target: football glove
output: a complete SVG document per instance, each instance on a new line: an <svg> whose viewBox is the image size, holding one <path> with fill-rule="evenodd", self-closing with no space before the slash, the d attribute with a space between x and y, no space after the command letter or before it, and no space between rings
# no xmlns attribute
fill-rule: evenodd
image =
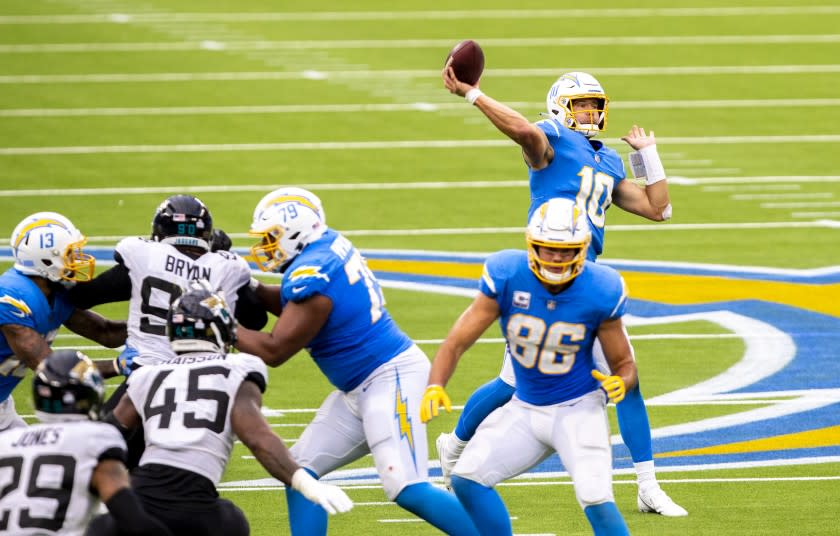
<svg viewBox="0 0 840 536"><path fill-rule="evenodd" d="M621 377L615 375L607 376L597 370L591 370L591 376L601 383L601 388L605 390L610 400L616 404L620 402L624 399L626 391L625 384Z"/></svg>
<svg viewBox="0 0 840 536"><path fill-rule="evenodd" d="M291 486L309 500L323 507L330 514L343 513L352 509L353 503L351 499L339 488L333 485L324 484L315 479L304 468L300 468L292 475Z"/></svg>
<svg viewBox="0 0 840 536"><path fill-rule="evenodd" d="M210 251L214 252L222 250L229 251L232 246L232 242L229 236L222 230L214 227L211 232L210 243Z"/></svg>
<svg viewBox="0 0 840 536"><path fill-rule="evenodd" d="M135 368L136 368L133 363L133 358L139 354L133 347L126 346L122 352L114 359L113 364L115 370L121 375L128 377Z"/></svg>
<svg viewBox="0 0 840 536"><path fill-rule="evenodd" d="M434 417L438 415L441 404L447 412L451 412L451 402L449 397L441 385L432 384L427 386L421 401L420 418L422 423L426 423Z"/></svg>

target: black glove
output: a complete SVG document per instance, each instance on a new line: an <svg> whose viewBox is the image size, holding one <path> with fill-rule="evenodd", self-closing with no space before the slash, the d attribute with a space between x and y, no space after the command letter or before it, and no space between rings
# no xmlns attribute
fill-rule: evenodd
<svg viewBox="0 0 840 536"><path fill-rule="evenodd" d="M210 248L211 252L220 251L220 250L229 251L232 246L232 242L229 236L222 230L214 227L211 232L210 243Z"/></svg>

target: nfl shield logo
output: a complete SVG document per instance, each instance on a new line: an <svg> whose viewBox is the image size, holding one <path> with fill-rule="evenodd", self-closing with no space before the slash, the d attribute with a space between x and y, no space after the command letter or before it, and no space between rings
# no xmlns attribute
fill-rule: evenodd
<svg viewBox="0 0 840 536"><path fill-rule="evenodd" d="M546 306L549 311L552 311L556 309L556 302L553 300L548 300Z"/></svg>

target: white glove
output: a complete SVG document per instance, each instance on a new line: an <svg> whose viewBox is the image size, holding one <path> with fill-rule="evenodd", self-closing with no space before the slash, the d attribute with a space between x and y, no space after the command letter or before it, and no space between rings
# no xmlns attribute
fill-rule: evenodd
<svg viewBox="0 0 840 536"><path fill-rule="evenodd" d="M339 488L333 485L324 484L315 479L307 472L302 467L293 474L291 484L293 488L302 494L309 500L321 506L330 514L343 513L352 509L353 503L351 499Z"/></svg>

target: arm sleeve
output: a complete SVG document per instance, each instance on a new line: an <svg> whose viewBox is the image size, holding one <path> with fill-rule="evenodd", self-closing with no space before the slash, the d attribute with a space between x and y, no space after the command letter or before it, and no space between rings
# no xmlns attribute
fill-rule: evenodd
<svg viewBox="0 0 840 536"><path fill-rule="evenodd" d="M128 269L118 260L118 264L86 283L79 283L69 290L68 297L71 304L80 309L87 309L102 304L129 300L131 296L131 282Z"/></svg>
<svg viewBox="0 0 840 536"><path fill-rule="evenodd" d="M235 316L241 325L249 329L260 331L268 323L268 315L255 292L247 284L239 288L237 293L238 297L235 312Z"/></svg>

